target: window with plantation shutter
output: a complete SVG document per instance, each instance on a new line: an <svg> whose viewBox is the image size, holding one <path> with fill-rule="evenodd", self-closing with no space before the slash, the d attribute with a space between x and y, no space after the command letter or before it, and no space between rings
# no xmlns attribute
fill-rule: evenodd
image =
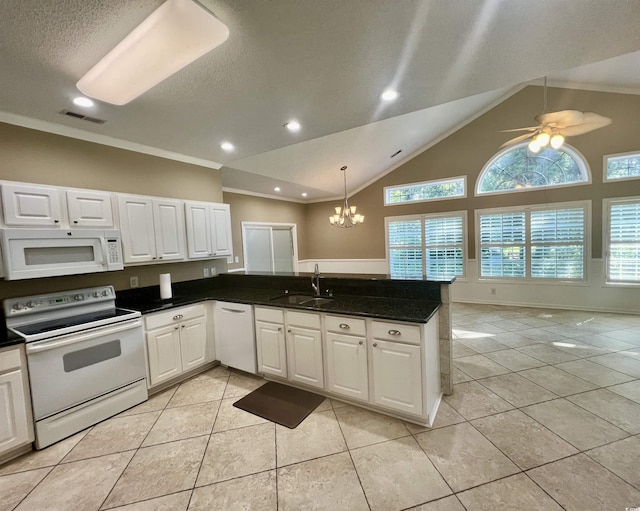
<svg viewBox="0 0 640 511"><path fill-rule="evenodd" d="M605 199L605 209L607 228L607 252L606 261L607 281L623 283L640 283L640 197L620 199Z"/></svg>
<svg viewBox="0 0 640 511"><path fill-rule="evenodd" d="M444 215L426 215L410 217L395 217L386 219L386 226L389 267L390 276L398 278L421 278L425 275L432 279L446 279L456 276L464 276L466 212L457 212Z"/></svg>
<svg viewBox="0 0 640 511"><path fill-rule="evenodd" d="M585 265L586 229L588 202L538 206L527 206L497 210L478 211L478 221L480 264L480 277L486 278L548 279L579 280L585 279Z"/></svg>

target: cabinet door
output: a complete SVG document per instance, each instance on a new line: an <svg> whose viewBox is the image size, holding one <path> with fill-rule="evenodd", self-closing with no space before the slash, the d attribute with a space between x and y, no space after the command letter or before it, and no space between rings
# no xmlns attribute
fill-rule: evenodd
<svg viewBox="0 0 640 511"><path fill-rule="evenodd" d="M422 400L422 380L421 373L420 346L378 340L374 339L371 344L373 392L373 402L378 405L416 415L422 415L423 411Z"/></svg>
<svg viewBox="0 0 640 511"><path fill-rule="evenodd" d="M182 373L181 347L180 338L180 329L179 325L171 325L147 333L147 348L149 360L149 365L150 381L151 385L155 385L178 375Z"/></svg>
<svg viewBox="0 0 640 511"><path fill-rule="evenodd" d="M2 200L5 223L10 226L60 226L62 213L59 190L55 188L25 185L2 184Z"/></svg>
<svg viewBox="0 0 640 511"><path fill-rule="evenodd" d="M66 192L67 203L69 218L69 223L71 227L100 227L109 228L113 227L113 219L111 199L110 194L103 192L76 190Z"/></svg>
<svg viewBox="0 0 640 511"><path fill-rule="evenodd" d="M214 256L231 255L232 251L231 223L230 218L230 207L226 204L213 204L210 208L210 214L212 247L211 248Z"/></svg>
<svg viewBox="0 0 640 511"><path fill-rule="evenodd" d="M123 249L124 263L148 262L156 259L156 246L153 216L152 200L146 197L124 196L119 196L118 198Z"/></svg>
<svg viewBox="0 0 640 511"><path fill-rule="evenodd" d="M156 249L156 253L158 260L180 260L184 259L186 254L185 243L184 210L182 201L163 199L153 199L153 214L155 233Z"/></svg>
<svg viewBox="0 0 640 511"><path fill-rule="evenodd" d="M284 329L284 325L260 321L256 321L256 336L258 367L258 372L269 374L285 378L287 377L286 352Z"/></svg>
<svg viewBox="0 0 640 511"><path fill-rule="evenodd" d="M353 398L367 401L369 396L368 387L367 352L365 339L362 337L350 336L327 331L325 339L327 366L327 390Z"/></svg>
<svg viewBox="0 0 640 511"><path fill-rule="evenodd" d="M325 387L324 386L321 335L321 331L295 327L287 329L287 349L289 376L290 380L321 388Z"/></svg>
<svg viewBox="0 0 640 511"><path fill-rule="evenodd" d="M187 251L189 259L208 258L212 256L211 243L211 227L209 213L209 203L185 202L186 227L187 235Z"/></svg>
<svg viewBox="0 0 640 511"><path fill-rule="evenodd" d="M0 375L0 453L7 451L30 441L27 405L25 397L25 390L23 384L22 371L19 369Z"/></svg>
<svg viewBox="0 0 640 511"><path fill-rule="evenodd" d="M186 371L199 366L206 362L206 319L202 317L180 323L180 338L182 362L182 370Z"/></svg>

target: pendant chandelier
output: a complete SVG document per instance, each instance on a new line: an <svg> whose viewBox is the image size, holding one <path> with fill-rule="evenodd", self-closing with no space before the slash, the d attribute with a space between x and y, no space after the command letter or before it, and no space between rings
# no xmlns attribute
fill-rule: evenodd
<svg viewBox="0 0 640 511"><path fill-rule="evenodd" d="M337 227L344 228L354 227L355 226L364 223L364 215L356 214L356 206L349 206L347 197L346 174L347 166L343 166L340 170L344 172L344 188L345 192L344 197L344 202L342 207L339 206L335 208L335 214L330 217L330 224Z"/></svg>

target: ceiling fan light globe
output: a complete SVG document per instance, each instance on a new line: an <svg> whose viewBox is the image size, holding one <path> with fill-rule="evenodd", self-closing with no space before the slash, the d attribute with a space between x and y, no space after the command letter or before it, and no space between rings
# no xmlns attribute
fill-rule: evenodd
<svg viewBox="0 0 640 511"><path fill-rule="evenodd" d="M549 133L543 132L542 132L535 139L537 143L540 147L545 147L549 144L550 138L550 137Z"/></svg>
<svg viewBox="0 0 640 511"><path fill-rule="evenodd" d="M538 144L537 139L534 139L529 143L528 148L529 150L534 153L538 153L541 149L541 146Z"/></svg>
<svg viewBox="0 0 640 511"><path fill-rule="evenodd" d="M558 149L563 145L565 138L563 135L559 134L555 134L550 140L550 144L553 149Z"/></svg>

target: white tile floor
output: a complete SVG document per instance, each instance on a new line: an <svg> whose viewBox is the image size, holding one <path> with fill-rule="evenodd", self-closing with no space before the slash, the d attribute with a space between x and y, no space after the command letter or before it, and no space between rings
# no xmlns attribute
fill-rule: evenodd
<svg viewBox="0 0 640 511"><path fill-rule="evenodd" d="M233 402L260 385L263 381L219 367L154 396L147 402L40 452L31 453L0 467L0 510L36 510L87 511L107 509L146 511L225 510L403 510L442 511L481 510L620 510L640 504L640 318L622 315L458 304L453 306L455 392L443 402L433 429L423 428L328 399L295 430L289 430L232 407Z"/></svg>

